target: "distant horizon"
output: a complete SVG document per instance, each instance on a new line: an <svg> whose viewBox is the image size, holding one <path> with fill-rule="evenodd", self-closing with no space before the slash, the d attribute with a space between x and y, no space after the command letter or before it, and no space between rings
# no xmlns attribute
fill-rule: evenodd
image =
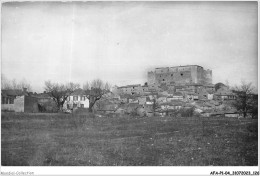
<svg viewBox="0 0 260 176"><path fill-rule="evenodd" d="M147 72L159 67L172 67L182 65L198 65L206 69L212 70L212 84L228 81L231 86L238 85L244 80L251 83L258 89L258 9L257 2L228 1L210 2L181 2L177 1L157 2L143 1L135 2L111 2L89 1L87 2L8 2L2 3L2 37L1 72L9 79L21 80L26 79L31 85L34 92L44 92L44 81L50 80L58 83L74 82L83 85L85 81L90 81L97 78L118 86L133 84L144 84L147 80Z"/></svg>

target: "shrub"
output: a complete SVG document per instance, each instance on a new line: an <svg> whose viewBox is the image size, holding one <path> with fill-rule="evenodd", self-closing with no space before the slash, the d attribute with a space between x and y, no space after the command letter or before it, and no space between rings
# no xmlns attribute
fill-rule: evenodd
<svg viewBox="0 0 260 176"><path fill-rule="evenodd" d="M194 114L194 107L190 107L192 108L183 108L179 110L181 111L179 111L182 117L192 117Z"/></svg>

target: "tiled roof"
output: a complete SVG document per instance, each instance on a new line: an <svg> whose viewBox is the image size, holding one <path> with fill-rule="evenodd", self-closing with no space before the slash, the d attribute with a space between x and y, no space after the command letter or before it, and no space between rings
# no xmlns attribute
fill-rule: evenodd
<svg viewBox="0 0 260 176"><path fill-rule="evenodd" d="M74 95L79 95L77 96L81 95L85 95L85 94L84 90L83 90L79 88L80 89L76 89L71 95L73 96Z"/></svg>

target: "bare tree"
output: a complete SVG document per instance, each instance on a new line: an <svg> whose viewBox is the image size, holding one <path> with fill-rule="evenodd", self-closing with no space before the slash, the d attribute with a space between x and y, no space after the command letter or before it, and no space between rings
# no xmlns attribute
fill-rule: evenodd
<svg viewBox="0 0 260 176"><path fill-rule="evenodd" d="M234 91L236 94L236 99L233 104L233 105L237 110L242 112L243 113L243 117L246 117L248 112L251 112L258 108L258 104L258 99L256 94L254 94L254 88L252 85L252 83L247 83L243 81L242 82L240 86L235 86Z"/></svg>
<svg viewBox="0 0 260 176"><path fill-rule="evenodd" d="M152 100L153 104L152 105L153 114L155 117L156 112L160 112L158 111L162 109L161 108L158 101L157 100L157 94L153 94L152 96Z"/></svg>
<svg viewBox="0 0 260 176"><path fill-rule="evenodd" d="M1 89L11 89L11 83L9 79L8 81L8 78L3 74L1 74Z"/></svg>
<svg viewBox="0 0 260 176"><path fill-rule="evenodd" d="M71 93L80 87L80 85L79 84L71 83L72 82L65 84L53 83L50 81L45 81L45 91L52 97L56 104L59 110L62 110L62 108L66 100L70 95Z"/></svg>
<svg viewBox="0 0 260 176"><path fill-rule="evenodd" d="M10 80L3 74L1 74L1 89L18 89L23 90L24 87L25 89L26 87L27 91L32 91L32 87L31 86L27 81L26 79L23 79L19 81L15 80L17 79Z"/></svg>
<svg viewBox="0 0 260 176"><path fill-rule="evenodd" d="M93 107L97 101L101 99L104 94L110 91L110 85L108 83L104 83L103 81L99 79L96 79L90 82L86 82L83 86L83 90L84 90L86 95L89 100L89 112L93 112Z"/></svg>

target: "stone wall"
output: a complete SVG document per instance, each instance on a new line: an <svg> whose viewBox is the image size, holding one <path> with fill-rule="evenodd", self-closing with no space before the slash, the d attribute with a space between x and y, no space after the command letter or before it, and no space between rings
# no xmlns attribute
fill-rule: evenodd
<svg viewBox="0 0 260 176"><path fill-rule="evenodd" d="M15 112L24 112L24 102L25 96L19 96L15 98L14 101L14 108Z"/></svg>
<svg viewBox="0 0 260 176"><path fill-rule="evenodd" d="M1 104L1 110L4 111L15 111L14 106L14 104Z"/></svg>
<svg viewBox="0 0 260 176"><path fill-rule="evenodd" d="M212 83L212 71L210 70L204 70L203 67L195 65L189 65L189 66L169 67L160 68L156 68L154 71L148 72L148 85L161 84L162 84L166 83L167 85L171 83L174 84L185 84L194 83L207 84Z"/></svg>
<svg viewBox="0 0 260 176"><path fill-rule="evenodd" d="M25 95L24 108L24 112L31 112L36 113L34 112L39 112L38 107L38 99L34 97L26 96Z"/></svg>

